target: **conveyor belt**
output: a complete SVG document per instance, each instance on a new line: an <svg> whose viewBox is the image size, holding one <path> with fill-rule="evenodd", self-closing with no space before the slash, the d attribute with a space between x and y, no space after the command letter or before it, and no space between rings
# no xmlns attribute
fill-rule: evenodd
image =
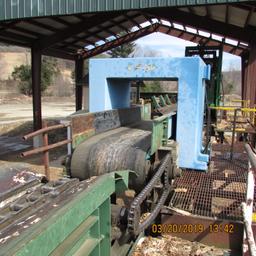
<svg viewBox="0 0 256 256"><path fill-rule="evenodd" d="M133 182L132 184L134 188L138 188L145 182L147 174L150 168L150 161L146 160L148 150L150 149L152 125L152 121L143 121L128 127L120 127L94 136L82 143L77 147L73 154L71 164L71 173L72 177L78 178L83 180L93 176L98 176L112 171L123 170L131 170L136 172L138 176Z"/></svg>

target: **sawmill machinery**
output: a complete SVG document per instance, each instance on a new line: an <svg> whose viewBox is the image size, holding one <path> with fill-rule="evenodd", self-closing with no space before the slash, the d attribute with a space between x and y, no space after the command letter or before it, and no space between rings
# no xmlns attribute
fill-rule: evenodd
<svg viewBox="0 0 256 256"><path fill-rule="evenodd" d="M191 169L206 172L209 159L203 144L203 125L205 90L205 81L210 78L210 69L198 56L188 58L160 58L94 59L90 61L90 77L89 114L82 110L75 113L62 122L71 125L72 153L66 160L66 167L70 178L44 184L37 181L20 192L22 194L10 201L6 200L18 188L12 188L3 198L5 202L0 221L1 233L1 246L0 255L33 255L94 255L128 255L137 239L156 219L170 195L172 180L179 175L181 169ZM150 120L147 105L130 106L130 83L135 80L174 80L178 80L178 102L162 115ZM14 223L9 222L11 216ZM42 250L37 251L40 245Z"/></svg>
<svg viewBox="0 0 256 256"><path fill-rule="evenodd" d="M220 46L203 46L200 45L196 46L190 46L186 47L185 52L185 56L188 57L196 56L200 56L207 65L210 65L211 69L211 75L210 79L206 83L206 98L205 105L206 103L206 108L211 107L216 107L220 105L224 100L224 94L222 80L222 68L223 48ZM205 111L207 115L210 115L209 120L215 123L217 116L216 110L210 109L207 111Z"/></svg>

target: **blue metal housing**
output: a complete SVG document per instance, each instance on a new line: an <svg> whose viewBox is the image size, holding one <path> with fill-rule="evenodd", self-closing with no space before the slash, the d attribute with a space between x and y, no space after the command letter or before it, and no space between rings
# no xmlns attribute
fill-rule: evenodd
<svg viewBox="0 0 256 256"><path fill-rule="evenodd" d="M207 170L207 164L209 160L209 156L202 153L203 148L202 143L203 120L204 112L205 88L205 80L210 78L210 67L206 65L199 57L191 57L187 58L140 58L96 59L90 60L90 99L89 108L90 112L94 112L122 108L130 107L130 81L135 79L150 80L165 80L178 79L178 97L177 120L177 128L176 137L179 147L178 161L179 167L200 170ZM171 134L171 120L168 126L169 134Z"/></svg>

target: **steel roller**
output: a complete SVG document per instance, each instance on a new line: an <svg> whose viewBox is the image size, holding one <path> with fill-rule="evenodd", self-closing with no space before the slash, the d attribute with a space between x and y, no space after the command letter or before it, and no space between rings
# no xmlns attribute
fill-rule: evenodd
<svg viewBox="0 0 256 256"><path fill-rule="evenodd" d="M74 152L71 161L71 175L82 180L87 179L93 176L97 176L114 171L123 170L131 170L136 173L131 180L130 186L134 189L138 191L142 189L145 183L147 175L150 169L151 164L149 160L147 160L147 154L150 148L151 138L151 123L140 123L139 125L131 127L121 127L92 137L79 145Z"/></svg>

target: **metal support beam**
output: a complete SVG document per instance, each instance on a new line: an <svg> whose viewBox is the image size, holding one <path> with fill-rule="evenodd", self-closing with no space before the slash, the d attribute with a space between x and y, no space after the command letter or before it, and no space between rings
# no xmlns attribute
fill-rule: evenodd
<svg viewBox="0 0 256 256"><path fill-rule="evenodd" d="M45 49L50 47L62 41L72 37L91 28L91 27L96 26L117 17L122 13L119 12L114 12L110 14L109 13L98 15L93 16L93 18L89 17L78 23L71 25L65 29L56 33L52 36L48 37L43 36L37 40L37 47L41 49Z"/></svg>
<svg viewBox="0 0 256 256"><path fill-rule="evenodd" d="M131 42L137 39L152 33L157 32L163 33L196 43L198 45L201 41L206 46L219 46L223 45L223 50L228 52L234 48L233 54L240 56L241 53L248 51L248 47L244 46L236 46L223 42L214 39L210 37L206 37L199 34L194 34L188 31L183 30L158 23L155 23L136 31L132 32L106 43L87 51L81 51L83 58L89 58L114 48L122 44Z"/></svg>
<svg viewBox="0 0 256 256"><path fill-rule="evenodd" d="M161 18L169 20L170 18L174 22L181 24L188 24L188 20L190 25L199 29L219 35L223 36L227 36L232 39L240 41L248 42L253 38L254 34L252 29L248 28L241 28L237 26L229 24L224 24L221 22L211 19L206 16L201 16L189 13L173 8L174 9L166 9L150 10L150 14L155 16Z"/></svg>
<svg viewBox="0 0 256 256"><path fill-rule="evenodd" d="M75 62L75 72L76 90L76 111L81 110L82 108L83 89L82 86L83 72L84 60L81 58L77 58Z"/></svg>
<svg viewBox="0 0 256 256"><path fill-rule="evenodd" d="M244 99L249 100L250 100L250 104L252 108L256 102L256 86L255 88L256 80L255 76L256 70L256 41L254 41L250 43L250 48L248 62L245 66L244 79L244 94L243 92Z"/></svg>
<svg viewBox="0 0 256 256"><path fill-rule="evenodd" d="M41 60L42 56L41 51L38 50L33 47L31 50L31 60L32 70L32 85L33 105L33 114L34 130L37 130L42 128L42 120L41 101Z"/></svg>
<svg viewBox="0 0 256 256"><path fill-rule="evenodd" d="M241 85L242 99L245 100L246 96L246 88L247 90L245 83L245 77L247 66L248 61L248 57L247 54L241 56Z"/></svg>
<svg viewBox="0 0 256 256"><path fill-rule="evenodd" d="M59 49L52 48L50 49L45 49L42 53L43 55L50 56L63 59L72 60L74 61L75 59L75 55L72 55L64 51Z"/></svg>
<svg viewBox="0 0 256 256"><path fill-rule="evenodd" d="M153 24L155 25L151 25L134 32L129 33L125 35L113 40L102 45L94 48L88 51L84 51L83 54L82 52L83 58L89 58L106 51L114 48L122 44L126 43L131 42L146 35L150 34L157 31L157 30L160 25L158 24Z"/></svg>

